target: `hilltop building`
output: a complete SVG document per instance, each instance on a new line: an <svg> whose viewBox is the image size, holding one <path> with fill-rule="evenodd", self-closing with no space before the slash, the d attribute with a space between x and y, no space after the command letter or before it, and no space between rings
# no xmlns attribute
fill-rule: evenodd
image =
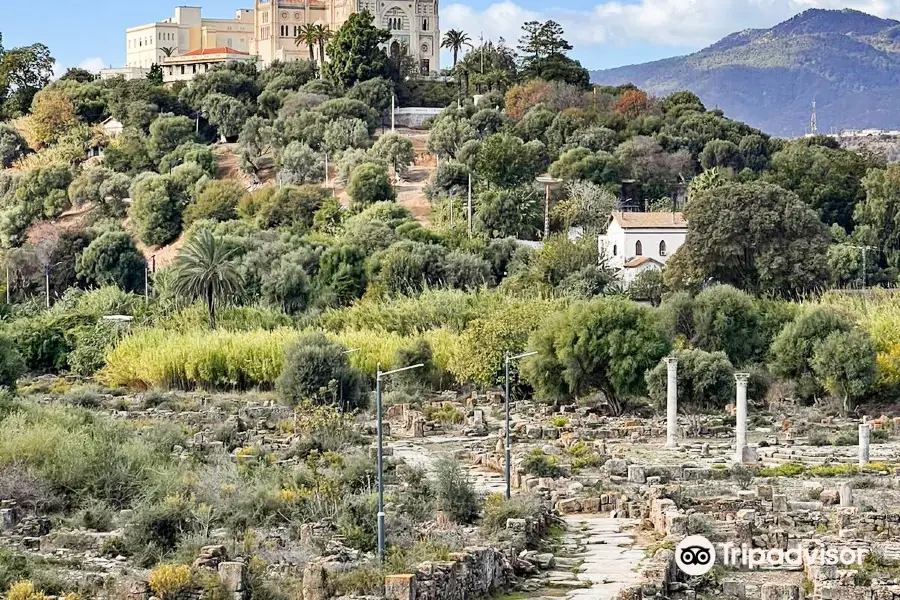
<svg viewBox="0 0 900 600"><path fill-rule="evenodd" d="M153 63L162 66L165 82L187 80L219 63L231 61L251 61L263 68L276 60L284 62L310 58L307 44L297 45L296 38L304 24L322 25L335 32L353 13L367 9L373 16L376 25L391 32L393 37L383 46L386 52L397 54L405 47L423 75L439 71L440 34L438 15L438 0L416 0L404 2L392 0L256 0L254 8L237 10L233 19L210 19L203 17L199 7L176 7L173 18L126 29L126 63L124 67L105 69L100 73L103 79L122 76L129 79L145 77ZM321 60L318 47L314 44L314 55L317 61Z"/></svg>
<svg viewBox="0 0 900 600"><path fill-rule="evenodd" d="M599 236L598 247L601 256L605 256L610 267L616 270L625 284L629 284L643 271L653 269L661 269L666 262L685 242L687 231L687 223L682 212L615 212L611 215L606 234Z"/></svg>

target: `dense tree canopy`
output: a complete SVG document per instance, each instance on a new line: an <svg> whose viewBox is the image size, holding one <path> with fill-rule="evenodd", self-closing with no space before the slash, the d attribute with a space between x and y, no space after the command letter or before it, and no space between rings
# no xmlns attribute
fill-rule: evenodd
<svg viewBox="0 0 900 600"><path fill-rule="evenodd" d="M788 294L814 289L823 283L826 275L823 262L815 257L824 256L829 238L826 228L813 211L794 194L774 185L762 183L724 185L695 194L685 212L689 225L685 244L676 254L667 272L669 280L698 285L710 279L749 291Z"/></svg>

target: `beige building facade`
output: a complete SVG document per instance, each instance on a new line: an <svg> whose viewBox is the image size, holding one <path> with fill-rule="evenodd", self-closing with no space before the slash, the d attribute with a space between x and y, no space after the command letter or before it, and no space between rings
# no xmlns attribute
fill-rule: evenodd
<svg viewBox="0 0 900 600"><path fill-rule="evenodd" d="M181 6L175 9L174 16L166 20L126 29L126 67L148 69L152 64L164 65L167 58L177 56L204 49L226 48L247 54L253 54L255 37L254 11L250 9L237 10L233 19L208 19L202 17L201 8Z"/></svg>
<svg viewBox="0 0 900 600"><path fill-rule="evenodd" d="M295 39L304 24L320 24L335 32L354 13L366 10L373 15L376 26L389 30L393 35L383 48L390 53L399 53L405 47L408 53L413 56L419 72L425 74L439 71L440 33L438 15L438 0L387 1L379 0L256 0L255 10L256 32L256 53L264 66L275 60L290 61L310 58L307 44L297 45ZM314 45L314 55L317 61L321 61L318 47Z"/></svg>

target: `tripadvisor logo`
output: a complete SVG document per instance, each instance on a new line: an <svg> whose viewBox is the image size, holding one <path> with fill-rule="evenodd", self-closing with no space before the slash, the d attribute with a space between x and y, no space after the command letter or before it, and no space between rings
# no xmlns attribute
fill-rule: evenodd
<svg viewBox="0 0 900 600"><path fill-rule="evenodd" d="M745 544L739 547L729 542L722 545L722 563L727 566L736 567L744 566L750 569L780 567L803 567L807 565L861 565L867 550L862 548L840 547L831 546L812 548L773 549L751 548ZM675 549L675 561L680 570L689 576L700 576L710 571L716 560L716 551L712 543L704 536L694 535L682 539Z"/></svg>
<svg viewBox="0 0 900 600"><path fill-rule="evenodd" d="M710 541L702 535L692 535L681 540L675 550L675 558L676 564L686 575L697 576L703 575L710 571L715 562L716 554L715 549Z"/></svg>

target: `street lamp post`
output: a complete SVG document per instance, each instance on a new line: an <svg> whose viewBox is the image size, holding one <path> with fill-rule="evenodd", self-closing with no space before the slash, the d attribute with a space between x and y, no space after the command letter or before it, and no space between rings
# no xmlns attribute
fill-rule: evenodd
<svg viewBox="0 0 900 600"><path fill-rule="evenodd" d="M383 470L383 430L382 407L382 378L397 373L417 368L424 367L421 363L385 372L380 371L380 362L377 366L376 387L377 417L377 458L378 480L378 502L377 525L377 544L379 561L383 562L385 553L385 536L384 521L385 517L383 495L384 491Z"/></svg>
<svg viewBox="0 0 900 600"><path fill-rule="evenodd" d="M531 351L516 355L511 357L507 351L505 358L505 468L506 498L508 501L511 497L511 448L510 413L510 361L536 355L537 351Z"/></svg>

